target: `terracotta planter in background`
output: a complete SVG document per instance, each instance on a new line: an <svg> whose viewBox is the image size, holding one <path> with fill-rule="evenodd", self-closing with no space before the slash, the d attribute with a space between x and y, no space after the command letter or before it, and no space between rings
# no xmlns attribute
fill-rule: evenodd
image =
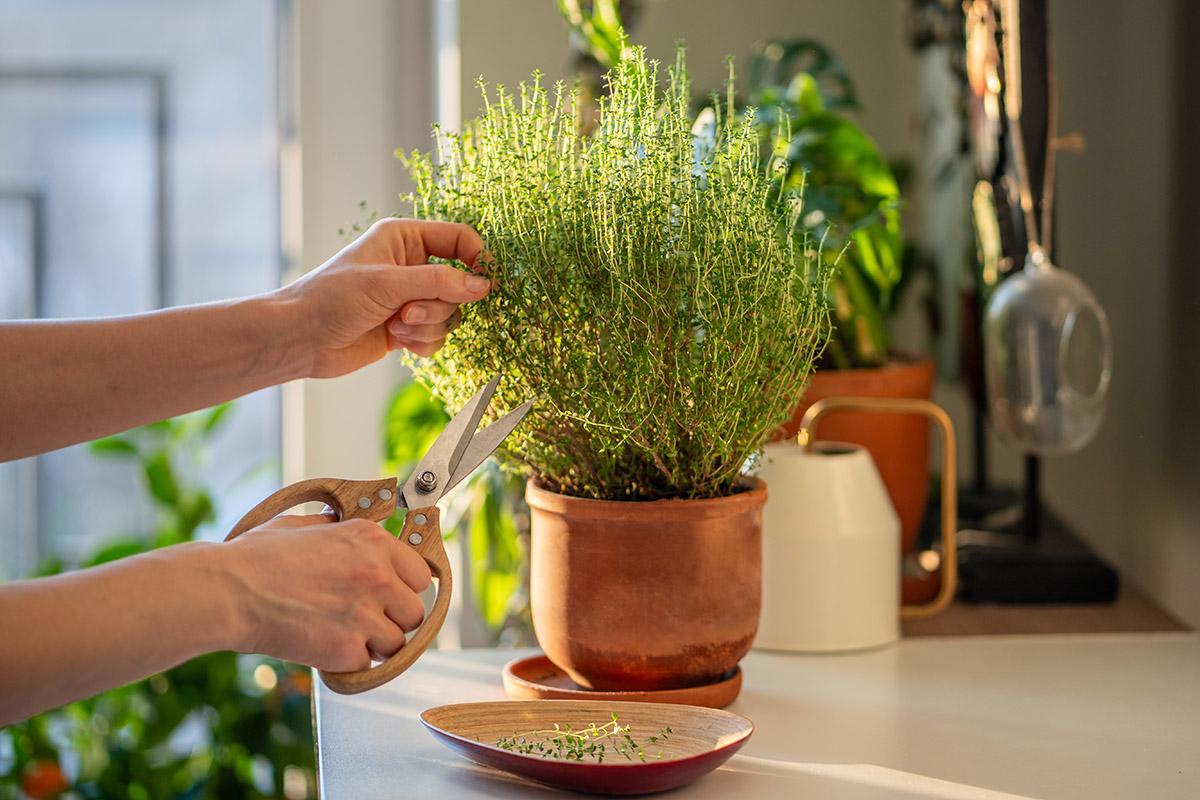
<svg viewBox="0 0 1200 800"><path fill-rule="evenodd" d="M549 659L584 688L607 690L649 690L679 688L712 682L731 672L750 648L757 630L761 601L761 522L767 487L755 478L746 490L724 498L641 502L607 501L571 497L544 490L530 481L525 495L531 510L531 602L536 637Z"/></svg>
<svg viewBox="0 0 1200 800"><path fill-rule="evenodd" d="M927 418L917 415L885 415L851 411L836 411L823 418L817 428L817 440L836 441L860 445L871 453L901 522L902 554L910 554L923 517L929 492L929 424ZM897 357L884 367L872 369L820 370L813 374L810 384L789 423L784 426L781 438L795 438L804 413L813 402L828 397L893 397L931 399L935 371L932 359L908 360Z"/></svg>

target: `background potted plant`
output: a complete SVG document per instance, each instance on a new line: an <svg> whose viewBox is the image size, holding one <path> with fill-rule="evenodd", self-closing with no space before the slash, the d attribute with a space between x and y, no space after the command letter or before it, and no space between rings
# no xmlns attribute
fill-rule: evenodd
<svg viewBox="0 0 1200 800"><path fill-rule="evenodd" d="M824 46L807 38L760 43L750 64L747 99L760 110L759 127L763 142L773 142L771 150L786 152L789 168L779 179L788 188L803 191L805 211L798 222L829 251L841 253L830 286L830 306L836 322L831 342L790 421L780 430L780 437L795 437L804 411L817 400L836 396L930 398L935 374L932 360L892 350L887 325L902 286L914 271L915 249L905 244L900 223L900 183L870 137L845 112L859 107L855 86L845 66ZM928 494L929 422L917 415L879 415L841 410L822 423L821 438L859 444L870 451L901 520L903 553L911 553L924 513ZM936 591L936 581L906 581L905 600L913 603Z"/></svg>
<svg viewBox="0 0 1200 800"><path fill-rule="evenodd" d="M548 656L583 686L604 689L650 689L702 684L732 670L753 642L759 608L762 483L741 477L744 464L792 409L830 332L824 301L828 272L798 227L799 200L762 168L753 117L737 115L731 83L707 136L693 136L690 90L681 49L661 95L658 66L636 47L616 64L592 134L581 131L587 112L577 93L524 84L516 97L500 91L462 135L438 133L439 163L418 152L405 158L415 183L414 214L471 223L486 237L495 288L486 300L466 311L460 328L434 359L413 364L416 372L448 406L458 407L481 376L502 372L499 408L535 396L539 402L502 451L507 461L530 476L526 496L532 511L532 600L535 631Z"/></svg>

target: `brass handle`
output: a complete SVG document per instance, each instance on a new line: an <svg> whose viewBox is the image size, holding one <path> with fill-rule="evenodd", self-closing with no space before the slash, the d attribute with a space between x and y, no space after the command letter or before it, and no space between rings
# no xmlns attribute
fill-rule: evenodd
<svg viewBox="0 0 1200 800"><path fill-rule="evenodd" d="M413 638L388 659L375 666L363 670L346 672L320 672L322 679L329 688L341 694L353 694L380 686L408 669L430 645L444 623L452 592L452 575L441 535L439 511L435 506L408 511L400 537L401 541L410 546L425 560L437 582L437 592L433 606ZM360 518L380 522L391 516L396 507L397 483L395 478L372 481L358 481L328 478L317 478L303 481L281 488L252 509L237 523L226 537L226 542L298 505L310 501L323 502L336 512L340 520Z"/></svg>
<svg viewBox="0 0 1200 800"><path fill-rule="evenodd" d="M932 401L905 398L843 397L831 397L816 401L808 408L803 416L798 437L799 444L810 450L815 440L813 432L818 421L830 411L839 410L920 414L934 420L942 434L943 448L941 487L942 546L941 579L938 594L929 603L901 605L901 619L917 619L933 616L945 609L953 599L957 589L957 547L956 442L952 422L944 410Z"/></svg>

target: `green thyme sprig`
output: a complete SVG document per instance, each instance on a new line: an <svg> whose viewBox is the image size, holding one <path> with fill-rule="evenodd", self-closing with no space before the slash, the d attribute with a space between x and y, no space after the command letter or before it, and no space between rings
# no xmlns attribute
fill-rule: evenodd
<svg viewBox="0 0 1200 800"><path fill-rule="evenodd" d="M602 764L606 757L622 757L629 761L637 760L644 763L647 759L645 747L634 738L630 725L621 725L617 714L613 713L610 722L600 725L593 723L577 731L570 726L563 726L556 723L552 729L534 730L500 738L495 744L499 748L523 754L568 761L592 760ZM669 726L662 728L656 735L648 736L647 745L664 744L674 732ZM664 754L660 749L653 757L660 760Z"/></svg>
<svg viewBox="0 0 1200 800"><path fill-rule="evenodd" d="M504 375L493 408L506 409L535 397L535 407L500 449L502 458L557 491L576 496L621 500L716 497L733 493L744 463L794 408L831 330L824 300L830 270L814 245L795 232L799 197L779 197L773 171L784 169L783 154L764 172L753 115L740 115L733 106L731 64L729 92L695 121L690 111L691 91L682 47L664 82L657 63L636 47L613 68L593 132L589 107L560 83L547 91L536 74L515 93L483 90L485 111L460 134L437 130L435 153L402 155L415 185L414 216L468 222L483 234L490 255L482 266L495 279L487 299L465 307L461 325L433 359L414 361L415 374L454 410L495 373Z"/></svg>

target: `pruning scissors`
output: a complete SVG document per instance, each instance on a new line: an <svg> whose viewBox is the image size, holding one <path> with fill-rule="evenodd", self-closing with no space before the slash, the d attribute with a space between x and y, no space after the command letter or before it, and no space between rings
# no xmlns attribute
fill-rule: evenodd
<svg viewBox="0 0 1200 800"><path fill-rule="evenodd" d="M533 401L527 401L483 429L477 429L501 377L497 374L453 417L400 488L396 477L371 481L319 478L301 481L279 489L246 514L227 535L227 541L297 505L311 501L324 502L342 520L357 518L380 522L390 517L398 505L407 509L400 540L410 546L426 561L438 583L434 605L414 637L389 659L367 669L348 672L320 672L325 684L338 693L353 694L377 687L407 670L431 643L444 622L452 590L452 576L443 543L437 501L468 476L490 456L529 411Z"/></svg>

